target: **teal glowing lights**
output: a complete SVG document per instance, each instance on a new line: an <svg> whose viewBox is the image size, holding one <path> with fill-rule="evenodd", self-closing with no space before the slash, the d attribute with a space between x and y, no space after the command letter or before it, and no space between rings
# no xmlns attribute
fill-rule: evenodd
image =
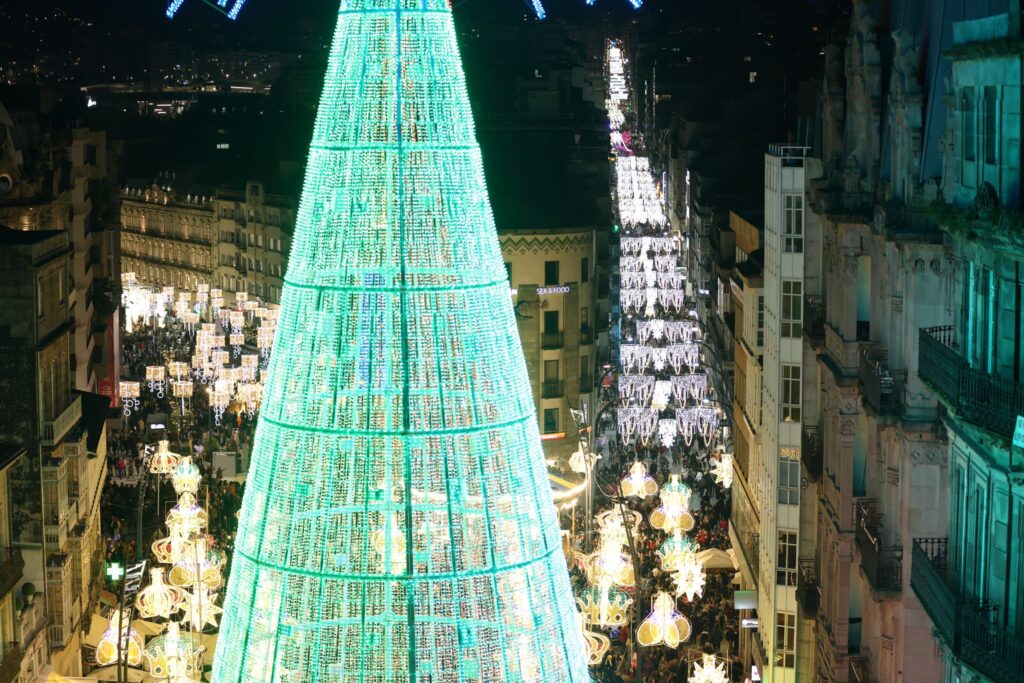
<svg viewBox="0 0 1024 683"><path fill-rule="evenodd" d="M239 526L212 678L214 682L414 683L581 682L589 679L533 405L487 193L448 2L444 0L346 0L341 6L313 140Z"/></svg>

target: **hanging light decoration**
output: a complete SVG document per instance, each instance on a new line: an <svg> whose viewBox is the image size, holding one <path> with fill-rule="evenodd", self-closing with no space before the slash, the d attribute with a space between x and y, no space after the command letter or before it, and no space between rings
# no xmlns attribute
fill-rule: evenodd
<svg viewBox="0 0 1024 683"><path fill-rule="evenodd" d="M673 579L676 585L676 596L685 596L689 602L703 596L706 579L703 563L694 557L692 561L683 564L673 575Z"/></svg>
<svg viewBox="0 0 1024 683"><path fill-rule="evenodd" d="M179 560L183 549L186 545L187 541L179 535L175 533L171 533L168 537L154 541L151 547L155 558L158 563L165 564L173 564Z"/></svg>
<svg viewBox="0 0 1024 683"><path fill-rule="evenodd" d="M216 628L218 621L218 615L222 613L223 609L215 604L216 595L200 582L196 582L186 594L186 599L183 607L184 611L183 623L188 624L193 631L201 632L208 626Z"/></svg>
<svg viewBox="0 0 1024 683"><path fill-rule="evenodd" d="M150 584L139 592L136 598L136 606L140 615L146 619L158 617L169 619L171 615L181 609L185 599L185 593L180 588L166 584L164 580L164 570L161 566L150 570Z"/></svg>
<svg viewBox="0 0 1024 683"><path fill-rule="evenodd" d="M687 683L729 683L729 679L725 668L725 664L712 654L703 654L702 659L694 663L693 672L689 678Z"/></svg>
<svg viewBox="0 0 1024 683"><path fill-rule="evenodd" d="M649 496L657 494L658 490L658 486L656 482L648 473L647 467L643 462L635 461L630 468L629 475L621 480L620 485L621 495L625 497L636 497L643 499Z"/></svg>
<svg viewBox="0 0 1024 683"><path fill-rule="evenodd" d="M169 450L169 440L159 440L156 452L151 457L149 463L149 469L150 473L161 475L170 474L179 463L181 456Z"/></svg>
<svg viewBox="0 0 1024 683"><path fill-rule="evenodd" d="M657 552L661 562L662 569L666 571L676 571L688 563L696 561L696 557L699 547L695 541L683 535L682 531L677 528L672 530L670 536L662 543Z"/></svg>
<svg viewBox="0 0 1024 683"><path fill-rule="evenodd" d="M183 456L171 473L171 478L172 484L176 492L179 496L184 493L189 493L195 496L198 492L201 479L201 474L199 468L193 462L191 456Z"/></svg>
<svg viewBox="0 0 1024 683"><path fill-rule="evenodd" d="M711 471L715 478L716 483L720 484L726 489L731 488L734 473L733 466L734 462L732 454L722 452L716 460L715 458Z"/></svg>
<svg viewBox="0 0 1024 683"><path fill-rule="evenodd" d="M210 590L217 590L223 583L221 569L224 564L224 556L215 550L210 548L205 537L201 537L187 543L182 549L179 558L171 568L168 577L172 585L185 588L193 586L197 581Z"/></svg>
<svg viewBox="0 0 1024 683"><path fill-rule="evenodd" d="M222 380L217 380L213 389L209 394L209 403L211 408L214 412L215 422L218 426L221 424L223 416L230 402L231 397L231 393L226 383Z"/></svg>
<svg viewBox="0 0 1024 683"><path fill-rule="evenodd" d="M637 632L637 641L642 646L653 646L661 643L673 649L690 638L692 628L690 622L681 614L675 610L675 602L671 595L665 592L660 592L654 597L652 613L642 622Z"/></svg>
<svg viewBox="0 0 1024 683"><path fill-rule="evenodd" d="M123 381L119 383L119 396L122 402L124 416L128 417L132 414L133 410L137 410L141 405L140 397L141 395L141 383L132 381Z"/></svg>
<svg viewBox="0 0 1024 683"><path fill-rule="evenodd" d="M120 637L120 656L129 666L136 667L140 665L142 661L143 640L138 633L127 624L122 627L124 611L116 608L111 614L109 626L102 636L96 648L95 659L98 666L108 666L118 661L119 648L118 641Z"/></svg>
<svg viewBox="0 0 1024 683"><path fill-rule="evenodd" d="M596 625L602 627L614 627L621 626L627 622L629 608L633 605L633 600L626 592L613 588L602 589L596 586L589 586L579 593L576 601L587 625Z"/></svg>
<svg viewBox="0 0 1024 683"><path fill-rule="evenodd" d="M147 366L145 372L148 385L150 391L155 393L158 398L163 398L164 394L166 375L166 368L161 365L157 366Z"/></svg>

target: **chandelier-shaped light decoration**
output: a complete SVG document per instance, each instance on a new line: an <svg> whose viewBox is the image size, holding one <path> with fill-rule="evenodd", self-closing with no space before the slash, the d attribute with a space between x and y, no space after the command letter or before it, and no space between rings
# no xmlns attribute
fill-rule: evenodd
<svg viewBox="0 0 1024 683"><path fill-rule="evenodd" d="M717 459L713 459L713 465L711 471L715 478L715 481L726 489L730 489L733 482L734 466L733 454L722 452Z"/></svg>
<svg viewBox="0 0 1024 683"><path fill-rule="evenodd" d="M108 666L118 661L119 649L118 641L120 636L120 649L121 661L127 662L129 666L136 667L140 665L142 661L143 641L138 632L127 624L121 609L115 609L111 614L109 626L103 634L96 648L95 659L98 666Z"/></svg>
<svg viewBox="0 0 1024 683"><path fill-rule="evenodd" d="M145 372L149 390L154 393L159 398L163 398L164 394L166 377L166 368L161 365L157 366L147 366Z"/></svg>
<svg viewBox="0 0 1024 683"><path fill-rule="evenodd" d="M683 564L672 576L676 586L676 596L685 596L689 602L703 596L706 579L703 563L694 557Z"/></svg>
<svg viewBox="0 0 1024 683"><path fill-rule="evenodd" d="M300 681L525 681L533 671L535 683L581 683L589 680L530 385L488 195L449 0L344 0L339 12L309 154L280 306L238 526L212 678L213 683ZM406 541L400 562L383 562L370 537L391 519ZM518 607L509 599L508 588L518 581L527 588ZM396 493L374 499L377 483Z"/></svg>
<svg viewBox="0 0 1024 683"><path fill-rule="evenodd" d="M199 468L194 463L190 456L180 457L180 460L171 473L171 480L175 491L179 496L184 493L197 494L201 480L201 474Z"/></svg>
<svg viewBox="0 0 1024 683"><path fill-rule="evenodd" d="M159 440L156 450L150 458L149 463L149 469L150 473L161 475L166 475L172 473L179 463L181 458L179 454L170 451L168 440Z"/></svg>
<svg viewBox="0 0 1024 683"><path fill-rule="evenodd" d="M677 528L687 530L693 526L693 520L689 513L689 503L692 492L689 486L681 482L679 474L672 474L668 482L663 485L660 493L661 505L650 513L650 522L653 527L667 533Z"/></svg>
<svg viewBox="0 0 1024 683"><path fill-rule="evenodd" d="M658 490L657 482L649 475L645 463L636 460L631 466L629 471L629 475L621 480L620 485L621 495L625 497L636 497L642 499L657 494Z"/></svg>
<svg viewBox="0 0 1024 683"><path fill-rule="evenodd" d="M691 634L691 624L684 616L675 610L675 601L671 595L665 592L660 592L654 597L652 613L642 622L637 632L637 641L642 646L651 646L662 644L675 649L679 644L688 640Z"/></svg>
<svg viewBox="0 0 1024 683"><path fill-rule="evenodd" d="M724 662L720 661L714 654L703 654L701 660L694 663L692 675L688 678L688 683L730 683Z"/></svg>
<svg viewBox="0 0 1024 683"><path fill-rule="evenodd" d="M695 562L699 546L695 541L685 536L679 528L675 528L659 548L657 553L661 562L662 569L666 571L674 571L679 569L691 562Z"/></svg>
<svg viewBox="0 0 1024 683"><path fill-rule="evenodd" d="M140 591L136 598L136 605L139 615L145 618L150 619L158 617L166 619L182 608L185 598L185 592L178 587L169 585L164 580L164 567L150 569L150 584Z"/></svg>

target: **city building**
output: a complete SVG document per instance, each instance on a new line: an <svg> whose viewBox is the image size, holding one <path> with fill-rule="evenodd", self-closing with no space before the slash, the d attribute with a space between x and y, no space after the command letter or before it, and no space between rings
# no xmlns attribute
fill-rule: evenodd
<svg viewBox="0 0 1024 683"><path fill-rule="evenodd" d="M512 292L520 337L534 396L546 457L565 469L570 454L578 448L576 426L569 411L581 409L583 404L592 416L598 359L606 356L608 319L607 309L602 313L597 296L596 267L597 239L594 228L564 228L545 230L501 231L499 240ZM605 338L603 356L599 336L603 333Z"/></svg>
<svg viewBox="0 0 1024 683"><path fill-rule="evenodd" d="M4 365L0 433L5 442L26 452L6 474L9 493L10 544L19 549L23 559L20 618L10 642L18 642L23 656L21 669L28 677L50 664L59 674L80 675L82 618L92 614L98 594L98 578L101 556L99 500L106 476L106 418L110 403L107 397L73 389L71 358L73 313L71 277L74 251L67 231L19 230L4 228L0 230L0 256L3 272L10 275L0 287L5 305L0 314L0 343Z"/></svg>
<svg viewBox="0 0 1024 683"><path fill-rule="evenodd" d="M63 127L42 127L34 114L11 114L0 103L0 224L23 230L63 230L68 232L73 254L69 277L72 318L72 339L71 360L73 385L81 391L99 391L113 399L119 375L119 320L118 303L120 276L118 269L119 234L116 226L117 198L111 176L113 171L105 132L91 130L75 120Z"/></svg>
<svg viewBox="0 0 1024 683"><path fill-rule="evenodd" d="M129 185L122 190L121 205L122 238L121 271L135 273L138 282L156 288L173 287L181 291L196 292L201 283L222 289L228 303L233 302L235 292L244 292L273 304L279 303L295 217L294 200L290 197L266 193L261 182L247 182L242 191L223 188L184 192L174 187L175 176L166 174L148 186Z"/></svg>

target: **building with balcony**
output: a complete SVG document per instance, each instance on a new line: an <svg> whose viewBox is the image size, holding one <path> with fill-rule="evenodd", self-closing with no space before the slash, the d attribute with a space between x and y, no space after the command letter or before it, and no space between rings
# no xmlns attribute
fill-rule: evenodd
<svg viewBox="0 0 1024 683"><path fill-rule="evenodd" d="M67 230L72 250L68 278L71 313L71 368L74 387L82 391L100 392L113 400L119 376L119 232L117 228L117 197L111 177L117 162L111 156L105 133L84 127L77 121L43 126L34 113L10 113L0 105L0 224L23 230Z"/></svg>
<svg viewBox="0 0 1024 683"><path fill-rule="evenodd" d="M594 228L500 231L499 239L508 275L528 372L533 385L540 430L547 457L566 467L569 455L578 448L576 429L570 411L586 404L592 416L596 391L598 359L607 356L607 302L601 307L596 279L597 237Z"/></svg>
<svg viewBox="0 0 1024 683"><path fill-rule="evenodd" d="M21 670L28 672L48 664L57 672L73 676L81 673L80 638L84 616L91 614L98 591L100 532L99 500L106 474L105 422L110 403L107 397L74 389L70 360L72 345L72 288L69 276L73 251L67 231L15 230L0 227L0 267L9 276L0 287L5 306L0 312L0 344L4 366L0 389L0 440L25 452L15 463L0 468L0 499L10 490L9 505L0 506L0 546L17 551L22 565L15 593L38 594L38 610L22 610L20 620L9 634L3 622L4 597L0 594L0 635L5 643L17 641L22 657ZM0 587L5 585L0 566Z"/></svg>
<svg viewBox="0 0 1024 683"><path fill-rule="evenodd" d="M242 190L223 188L183 188L173 174L165 174L149 185L131 185L122 189L121 219L123 236L121 267L123 272L134 272L138 281L157 289L170 286L182 291L197 292L201 283L223 290L227 303L232 303L236 292L243 292L272 304L279 303L295 217L295 200L291 197L266 193L263 182L247 182Z"/></svg>

